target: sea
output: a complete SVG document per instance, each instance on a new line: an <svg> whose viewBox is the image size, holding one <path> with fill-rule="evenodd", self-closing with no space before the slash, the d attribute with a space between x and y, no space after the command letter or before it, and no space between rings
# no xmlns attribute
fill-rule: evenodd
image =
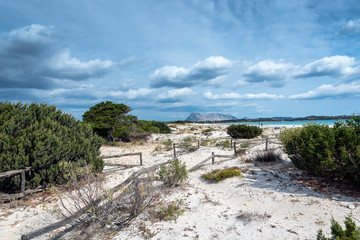
<svg viewBox="0 0 360 240"><path fill-rule="evenodd" d="M245 124L253 126L270 125L279 125L298 126L302 126L308 124L308 123L323 124L331 126L333 126L335 122L346 122L346 120L344 119L339 119L335 120L315 120L295 121L266 121L260 122L262 121L256 122L238 122L224 123L220 123L220 125L224 125L241 124Z"/></svg>

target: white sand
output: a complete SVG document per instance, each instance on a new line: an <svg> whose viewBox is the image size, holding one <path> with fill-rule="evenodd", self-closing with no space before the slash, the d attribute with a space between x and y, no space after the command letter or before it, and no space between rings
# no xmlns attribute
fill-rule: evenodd
<svg viewBox="0 0 360 240"><path fill-rule="evenodd" d="M344 196L336 193L330 189L326 191L316 191L296 180L304 177L303 172L294 167L284 154L283 161L271 164L250 162L246 163L244 161L252 158L257 149L264 149L264 144L251 150L244 156L233 159L222 159L216 158L214 166L210 162L198 170L189 173L189 180L181 186L173 190L171 194L163 195L161 199L165 202L177 199L184 199L184 206L185 212L176 221L162 221L154 222L145 211L134 221L132 225L120 231L114 239L145 239L138 227L144 222L149 231L156 235L151 239L315 239L318 230L322 228L326 234L330 234L330 222L331 216L342 222L347 214L352 213L359 226L360 207L359 198ZM14 203L2 205L0 211L0 239L19 239L22 234L47 225L58 220L55 215L48 211L53 209L56 199L54 195L38 194L26 200L21 200ZM211 125L188 124L186 125L177 125L177 133L164 135L154 134L150 142L135 145L131 143L118 147L102 147L102 155L143 151L144 167L168 160L172 155L172 149L156 155L152 152L156 146L161 145L161 140L170 139L180 142L184 137L193 136L200 138L215 138L228 136L224 130L227 126L210 126L217 129L209 136L200 133ZM200 175L220 168L237 166L248 170L244 172L244 178L232 178L216 184L203 181ZM214 153L224 155L233 154L232 149L222 149L218 147L202 147L194 152L177 155L190 168ZM130 174L142 167L133 168L117 171L112 167L107 167L107 187L111 187L126 179ZM264 126L266 135L270 136L280 131ZM115 161L138 162L138 158L134 156L127 159L119 159ZM37 239L48 239L51 233ZM275 144L270 144L270 147L280 147ZM16 203L19 207L11 208Z"/></svg>

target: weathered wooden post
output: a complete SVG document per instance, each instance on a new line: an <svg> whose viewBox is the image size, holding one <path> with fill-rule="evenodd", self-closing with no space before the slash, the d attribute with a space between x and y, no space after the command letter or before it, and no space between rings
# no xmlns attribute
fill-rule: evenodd
<svg viewBox="0 0 360 240"><path fill-rule="evenodd" d="M237 153L236 148L236 142L233 143L234 151L234 155L238 154Z"/></svg>
<svg viewBox="0 0 360 240"><path fill-rule="evenodd" d="M173 146L174 158L176 158L176 143L173 143Z"/></svg>
<svg viewBox="0 0 360 240"><path fill-rule="evenodd" d="M213 151L212 153L212 164L214 164L215 160L215 156Z"/></svg>
<svg viewBox="0 0 360 240"><path fill-rule="evenodd" d="M200 147L200 140L198 140L198 150Z"/></svg>
<svg viewBox="0 0 360 240"><path fill-rule="evenodd" d="M264 150L268 151L268 138L266 138L266 148L265 146L266 149Z"/></svg>
<svg viewBox="0 0 360 240"><path fill-rule="evenodd" d="M139 153L140 157L140 164L142 167L143 163L142 158L142 153L141 152Z"/></svg>
<svg viewBox="0 0 360 240"><path fill-rule="evenodd" d="M21 193L23 193L25 197L25 168L21 173Z"/></svg>

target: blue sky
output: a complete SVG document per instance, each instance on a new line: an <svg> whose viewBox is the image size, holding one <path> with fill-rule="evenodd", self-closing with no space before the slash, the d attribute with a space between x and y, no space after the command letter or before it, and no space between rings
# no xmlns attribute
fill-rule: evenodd
<svg viewBox="0 0 360 240"><path fill-rule="evenodd" d="M107 100L128 105L140 119L155 120L173 120L184 119L192 112L214 112L231 114L239 118L282 116L300 117L311 115L337 115L358 113L360 109L360 7L357 0L308 1L304 0L253 0L176 0L172 1L120 0L64 0L60 1L20 0L12 1L0 0L0 101L16 101L45 103L56 106L80 119L83 113L97 103Z"/></svg>

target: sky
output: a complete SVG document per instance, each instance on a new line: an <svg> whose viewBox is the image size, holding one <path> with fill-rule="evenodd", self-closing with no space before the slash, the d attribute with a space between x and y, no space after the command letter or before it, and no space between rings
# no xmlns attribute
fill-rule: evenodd
<svg viewBox="0 0 360 240"><path fill-rule="evenodd" d="M21 102L26 103L35 102L53 105L81 120L83 113L96 104L103 101L126 104L133 109L132 114L146 120L184 120L191 112L211 112L229 114L239 118L284 117L303 117L311 115L352 115L360 112L360 5L358 0L251 0L158 0L154 1L142 0L0 0L0 101Z"/></svg>

